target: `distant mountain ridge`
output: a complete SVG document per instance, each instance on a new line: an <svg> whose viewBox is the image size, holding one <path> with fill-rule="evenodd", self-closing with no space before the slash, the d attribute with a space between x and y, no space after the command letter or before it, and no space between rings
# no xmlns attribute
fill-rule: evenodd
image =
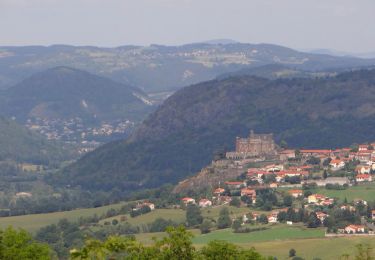
<svg viewBox="0 0 375 260"><path fill-rule="evenodd" d="M336 57L328 55L305 53L281 46L269 44L252 44L240 43L217 41L206 43L199 43L176 46L153 45L149 46L122 46L114 48L103 48L88 46L53 45L48 47L38 46L12 47L0 47L0 89L7 88L34 74L56 66L66 66L88 71L94 74L100 75L131 86L136 86L147 92L174 91L182 87L213 79L224 73L230 73L241 69L261 66L269 64L280 64L292 66L298 69L311 71L369 66L375 64L375 59L370 60L351 57Z"/></svg>
<svg viewBox="0 0 375 260"><path fill-rule="evenodd" d="M65 185L79 185L87 189L111 189L115 187L131 190L147 187L154 187L167 183L174 183L195 173L210 162L215 151L234 148L235 136L247 136L250 128L259 133L274 133L277 142L285 139L291 147L320 148L329 148L342 147L357 142L364 142L375 139L375 70L361 70L339 74L333 77L279 79L273 80L252 76L238 76L204 82L181 89L165 101L155 112L151 114L128 140L104 145L63 170L61 174L56 176L55 182Z"/></svg>
<svg viewBox="0 0 375 260"><path fill-rule="evenodd" d="M152 108L152 104L147 95L142 90L119 83L106 78L94 75L85 71L60 66L35 74L12 87L4 91L0 92L0 113L9 117L14 117L19 121L24 122L27 118L34 117L52 119L66 119L78 117L88 120L134 119L141 120Z"/></svg>

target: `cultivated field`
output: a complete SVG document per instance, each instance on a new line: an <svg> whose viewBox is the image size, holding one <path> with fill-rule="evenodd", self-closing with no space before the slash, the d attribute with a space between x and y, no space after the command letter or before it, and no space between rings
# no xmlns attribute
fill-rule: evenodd
<svg viewBox="0 0 375 260"><path fill-rule="evenodd" d="M30 232L35 232L40 228L52 224L57 223L61 219L65 218L71 221L77 221L81 217L86 217L96 215L94 214L100 215L107 212L110 208L118 209L122 207L125 203L120 203L118 204L114 204L102 207L85 209L79 209L70 211L50 213L40 214L36 214L20 216L6 217L0 217L0 227L5 228L9 226L12 226L16 228L22 228Z"/></svg>
<svg viewBox="0 0 375 260"><path fill-rule="evenodd" d="M279 224L269 226L269 229L247 233L233 233L231 229L218 230L210 233L197 236L192 240L196 244L205 244L213 240L224 240L233 243L247 243L268 241L279 240L294 239L311 238L324 238L324 229L309 229L302 226L288 226Z"/></svg>
<svg viewBox="0 0 375 260"><path fill-rule="evenodd" d="M365 184L361 184L357 186L352 186L345 190L328 190L324 188L320 188L315 191L318 193L320 193L328 196L334 198L339 198L342 203L345 198L346 198L348 202L350 202L354 199L363 199L369 201L371 201L375 199L375 183L369 183Z"/></svg>

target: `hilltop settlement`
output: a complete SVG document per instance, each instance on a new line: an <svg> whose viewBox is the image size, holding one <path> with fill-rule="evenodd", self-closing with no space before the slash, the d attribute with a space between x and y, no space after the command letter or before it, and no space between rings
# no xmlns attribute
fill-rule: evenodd
<svg viewBox="0 0 375 260"><path fill-rule="evenodd" d="M336 149L289 149L284 141L279 147L275 142L272 134L256 134L252 130L247 138L236 137L234 151L217 154L210 165L202 169L199 174L181 182L173 189L176 194L185 194L181 199L183 206L194 204L202 208L214 207L226 204L250 208L249 213L242 216L240 220L243 230L248 223L285 223L292 225L301 221L308 227L327 227L326 235L345 235L354 234L373 235L375 230L375 204L360 197L350 200L344 196L327 196L327 191L337 191L337 194L353 187L364 188L373 182L375 170L375 143L369 143Z"/></svg>

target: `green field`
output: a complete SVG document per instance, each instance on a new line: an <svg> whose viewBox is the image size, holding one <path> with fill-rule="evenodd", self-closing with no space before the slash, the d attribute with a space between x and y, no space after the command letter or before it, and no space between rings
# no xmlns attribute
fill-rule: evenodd
<svg viewBox="0 0 375 260"><path fill-rule="evenodd" d="M117 216L101 220L99 224L103 224L107 221L111 222L114 218L120 221L121 217L126 217L126 221L134 225L138 225L147 224L153 222L156 218L160 218L169 219L174 221L178 223L184 223L186 218L185 217L186 211L179 209L158 209L146 214L132 218L129 214ZM201 210L203 217L217 219L220 211L224 207L222 206L219 207L203 209ZM232 218L243 216L243 214L251 212L250 208L240 208L229 206L225 206L228 208Z"/></svg>
<svg viewBox="0 0 375 260"><path fill-rule="evenodd" d="M287 254L292 247L296 250L298 256L305 258L307 260L311 260L315 258L319 258L323 260L339 259L344 254L355 255L355 245L362 243L362 244L366 243L375 248L375 237L341 237L339 238L325 238L317 239L319 238L293 240L279 241L238 244L238 245L246 248L253 247L265 256L276 256L279 260L290 259ZM353 257L348 259L354 259Z"/></svg>
<svg viewBox="0 0 375 260"><path fill-rule="evenodd" d="M346 197L349 203L350 202L354 199L363 199L369 201L375 200L375 183L368 183L366 184L349 187L348 189L344 190L328 190L324 188L322 188L316 189L316 193L319 193L328 196L332 198L339 198L339 199L342 203Z"/></svg>
<svg viewBox="0 0 375 260"><path fill-rule="evenodd" d="M233 243L247 243L268 241L277 240L295 239L310 238L320 238L324 237L324 229L310 229L300 226L288 226L279 224L272 226L266 230L258 231L247 233L233 233L231 229L219 230L210 233L197 236L192 240L196 244L205 244L213 240L224 240Z"/></svg>
<svg viewBox="0 0 375 260"><path fill-rule="evenodd" d="M324 231L321 229L306 229L299 227L293 227L280 225L275 227L271 230L255 232L246 234L235 234L228 230L215 231L206 235L200 235L199 230L190 230L195 236L193 240L196 247L199 248L203 247L205 243L212 239L226 240L245 248L253 247L262 254L266 256L275 256L280 260L289 259L288 254L290 249L293 248L297 251L297 255L309 260L318 257L323 260L337 259L344 254L355 255L355 245L362 243L366 243L375 248L375 237L350 237L324 238ZM153 243L152 237L160 239L166 235L160 231L159 233L145 233L136 235L137 240L147 245Z"/></svg>
<svg viewBox="0 0 375 260"><path fill-rule="evenodd" d="M35 232L40 228L52 224L57 223L61 219L65 218L71 221L77 221L81 217L86 217L96 215L94 214L100 215L107 212L110 208L117 209L122 207L125 203L121 203L117 204L114 204L102 207L85 209L79 209L70 211L50 213L40 214L36 214L20 216L6 217L0 217L0 227L5 228L11 226L18 228L22 228L30 232Z"/></svg>

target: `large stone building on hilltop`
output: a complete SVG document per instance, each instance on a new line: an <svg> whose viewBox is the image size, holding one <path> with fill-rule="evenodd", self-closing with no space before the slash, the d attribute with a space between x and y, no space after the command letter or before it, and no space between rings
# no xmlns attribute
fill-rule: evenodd
<svg viewBox="0 0 375 260"><path fill-rule="evenodd" d="M236 137L236 151L227 153L227 158L245 158L249 157L268 156L272 156L277 154L276 145L273 139L273 134L256 134L251 130L248 138L244 138Z"/></svg>

